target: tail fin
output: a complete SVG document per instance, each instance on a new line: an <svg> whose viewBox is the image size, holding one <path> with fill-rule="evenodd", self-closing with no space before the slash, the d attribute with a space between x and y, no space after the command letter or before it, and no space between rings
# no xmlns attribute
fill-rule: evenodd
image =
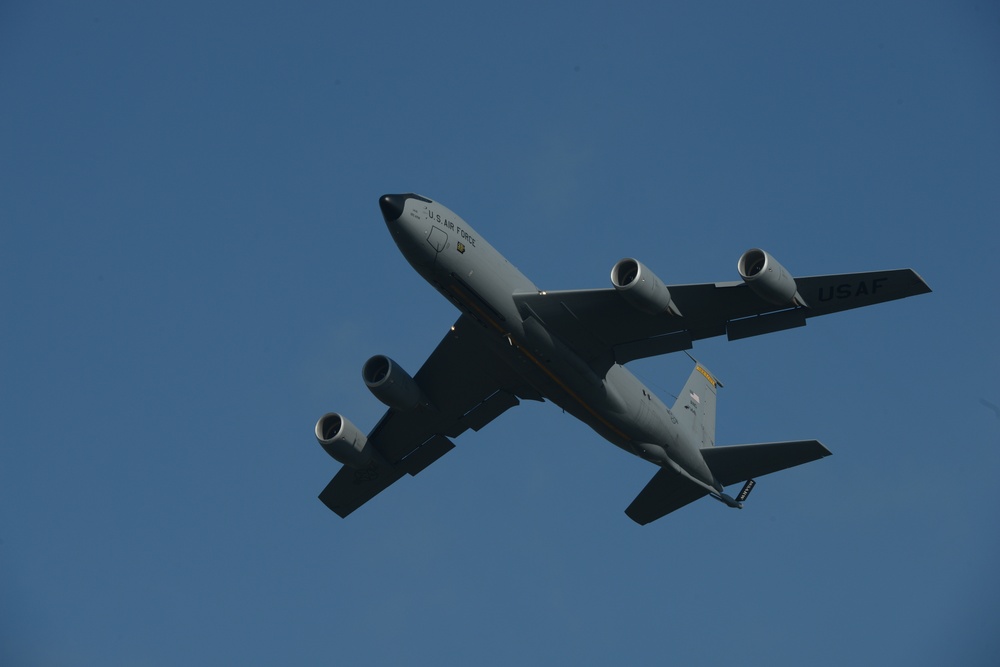
<svg viewBox="0 0 1000 667"><path fill-rule="evenodd" d="M699 447L713 447L715 443L716 399L716 389L723 385L706 369L699 363L695 368L688 379L672 408L672 412L680 424L690 430L695 435L695 441Z"/></svg>

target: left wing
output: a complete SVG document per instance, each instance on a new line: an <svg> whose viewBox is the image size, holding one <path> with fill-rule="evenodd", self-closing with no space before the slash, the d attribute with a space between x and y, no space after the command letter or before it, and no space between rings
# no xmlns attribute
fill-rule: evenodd
<svg viewBox="0 0 1000 667"><path fill-rule="evenodd" d="M464 314L455 324L423 365L414 378L431 404L404 411L389 409L368 436L369 445L376 451L373 460L364 470L345 465L320 494L321 501L342 518L346 516L406 474L415 475L454 447L450 440L470 428L477 431L508 409L520 403L518 398L541 398L492 353L482 326Z"/></svg>
<svg viewBox="0 0 1000 667"><path fill-rule="evenodd" d="M807 306L778 306L760 297L743 282L731 282L667 286L672 301L682 316L665 313L650 315L632 306L613 288L522 293L514 295L522 314L540 320L546 328L576 350L597 370L604 370L612 364L691 348L694 340L723 335L732 340L805 325L807 318L898 299L931 291L919 275L911 269L894 270L796 278L795 283Z"/></svg>

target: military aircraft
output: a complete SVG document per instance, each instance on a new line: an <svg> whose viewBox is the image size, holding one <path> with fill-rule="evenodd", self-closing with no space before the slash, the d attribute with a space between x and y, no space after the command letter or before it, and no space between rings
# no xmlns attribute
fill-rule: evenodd
<svg viewBox="0 0 1000 667"><path fill-rule="evenodd" d="M379 203L384 220L401 253L419 274L458 308L461 314L414 377L387 356L377 355L366 361L361 371L365 385L389 408L367 437L347 419L334 411L320 417L314 432L323 449L343 465L318 498L340 517L345 517L406 474L416 475L453 448L452 440L469 429L477 431L522 400L551 401L585 423L609 442L660 467L625 512L639 524L649 523L706 495L740 509L758 477L825 457L831 453L817 439L715 447L716 393L721 384L704 366L698 363L670 408L622 365L632 360L690 349L695 340L724 335L733 340L804 326L808 318L930 292L929 287L914 270L906 269L795 278L765 250L749 249L736 262L741 281L667 286L646 265L633 258L620 259L612 268L610 288L563 291L540 290L463 219L438 202L413 194L384 194ZM725 492L727 485L745 483L735 498Z"/></svg>

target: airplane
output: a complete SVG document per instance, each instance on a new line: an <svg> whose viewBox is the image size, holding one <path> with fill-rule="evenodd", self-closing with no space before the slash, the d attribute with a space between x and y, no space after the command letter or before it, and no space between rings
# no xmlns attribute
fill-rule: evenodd
<svg viewBox="0 0 1000 667"><path fill-rule="evenodd" d="M367 436L339 413L325 413L315 424L315 435L323 449L343 466L318 496L337 516L346 517L406 474L414 476L455 447L452 440L470 429L478 431L522 400L550 401L589 426L609 442L658 466L658 471L624 512L642 526L707 495L733 508L741 508L758 477L829 456L831 452L817 440L715 446L716 396L721 383L699 362L670 408L623 365L633 360L692 349L694 341L724 335L731 341L806 325L808 318L931 292L916 271L904 269L795 278L771 255L758 247L744 252L736 264L741 281L668 286L637 258L623 258L611 268L611 287L564 291L540 290L463 219L437 201L411 193L384 195L378 200L382 216L400 252L418 273L462 313L414 377L386 355L373 356L361 367L365 386L389 408ZM745 483L734 499L724 487Z"/></svg>

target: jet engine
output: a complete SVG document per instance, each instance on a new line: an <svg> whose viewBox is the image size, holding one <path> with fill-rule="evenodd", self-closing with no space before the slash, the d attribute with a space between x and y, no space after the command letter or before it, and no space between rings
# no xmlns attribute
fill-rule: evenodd
<svg viewBox="0 0 1000 667"><path fill-rule="evenodd" d="M615 264L611 272L611 281L614 287L631 306L647 314L656 315L666 312L670 314L679 316L680 312L672 302L668 289L660 279L649 269L639 261L631 258L624 258Z"/></svg>
<svg viewBox="0 0 1000 667"><path fill-rule="evenodd" d="M375 355L365 362L362 371L363 380L371 392L383 403L391 408L399 410L410 410L422 402L423 394L415 380L395 362L386 356L382 355Z"/></svg>
<svg viewBox="0 0 1000 667"><path fill-rule="evenodd" d="M317 421L315 428L315 434L318 441L323 448L331 457L344 464L354 468L362 468L370 462L372 455L365 436L349 421L337 413L330 412L324 415Z"/></svg>
<svg viewBox="0 0 1000 667"><path fill-rule="evenodd" d="M768 252L754 247L742 254L738 261L738 271L744 281L754 293L770 303L781 306L807 306L803 298L799 295L794 277L776 260Z"/></svg>

